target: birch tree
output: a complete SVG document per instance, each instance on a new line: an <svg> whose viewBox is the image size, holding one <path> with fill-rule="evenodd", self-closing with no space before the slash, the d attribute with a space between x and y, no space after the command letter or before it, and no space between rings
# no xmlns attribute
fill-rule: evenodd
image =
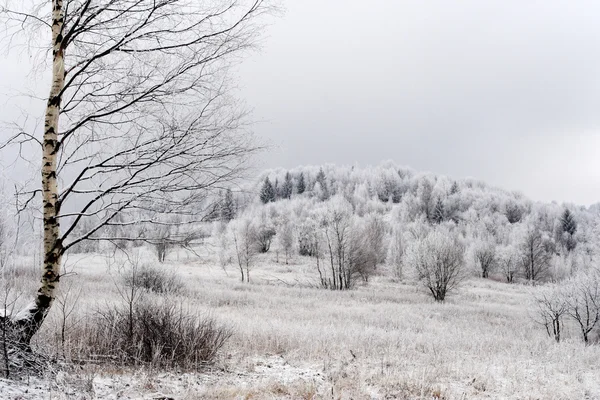
<svg viewBox="0 0 600 400"><path fill-rule="evenodd" d="M127 233L132 226L160 223L160 214L179 214L187 224L202 218L203 206L210 202L213 191L227 187L244 169L250 155L257 149L248 130L245 110L231 97L229 70L244 52L252 47L259 31L260 16L269 10L264 0L220 0L209 2L190 0L41 0L15 1L5 0L0 9L0 19L10 34L27 34L32 48L50 49L51 84L45 107L43 132L18 130L8 143L14 144L32 143L41 148L41 186L20 193L21 210L41 200L44 252L41 282L33 303L9 319L25 345L40 327L52 305L61 276L61 259L67 250L85 240L139 240ZM112 237L106 233L118 224L122 237ZM77 229L90 220L89 229ZM143 239L152 243L153 237Z"/></svg>

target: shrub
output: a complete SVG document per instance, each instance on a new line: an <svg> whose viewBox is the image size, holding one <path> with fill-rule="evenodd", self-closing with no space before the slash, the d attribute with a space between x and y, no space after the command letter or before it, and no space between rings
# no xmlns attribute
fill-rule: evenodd
<svg viewBox="0 0 600 400"><path fill-rule="evenodd" d="M444 301L448 293L456 288L462 281L465 277L463 264L464 254L464 246L457 237L456 234L444 228L439 228L430 232L423 238L417 240L410 245L407 250L407 263L413 267L416 275L415 278L427 289L428 289L436 301Z"/></svg>
<svg viewBox="0 0 600 400"><path fill-rule="evenodd" d="M99 356L121 364L134 366L148 364L159 367L197 369L214 361L217 354L231 334L229 329L219 325L213 318L200 316L184 309L182 305L168 300L152 301L143 298L134 303L117 305L100 310L87 327L88 332L84 335L87 341L82 346L89 356Z"/></svg>
<svg viewBox="0 0 600 400"><path fill-rule="evenodd" d="M167 293L175 294L183 291L185 284L176 273L172 271L168 271L163 268L147 265L140 267L134 266L125 277L125 282L126 286L162 294Z"/></svg>

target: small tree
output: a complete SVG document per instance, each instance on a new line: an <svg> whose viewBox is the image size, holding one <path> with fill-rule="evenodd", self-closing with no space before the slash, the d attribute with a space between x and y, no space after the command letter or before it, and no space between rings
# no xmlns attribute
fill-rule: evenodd
<svg viewBox="0 0 600 400"><path fill-rule="evenodd" d="M413 267L418 281L426 288L430 291L434 299L440 302L444 301L448 293L456 289L465 277L463 270L464 246L455 234L446 228L440 227L428 233L424 238L415 240L407 249L407 264Z"/></svg>
<svg viewBox="0 0 600 400"><path fill-rule="evenodd" d="M287 265L292 254L293 254L294 242L295 242L294 227L292 223L286 218L284 218L277 233L276 237L278 241L279 247L283 250L285 257L285 264Z"/></svg>
<svg viewBox="0 0 600 400"><path fill-rule="evenodd" d="M550 266L550 262L552 255L549 251L546 241L538 229L532 228L527 231L527 232L521 244L521 263L524 275L527 280L533 282L544 279L548 276Z"/></svg>
<svg viewBox="0 0 600 400"><path fill-rule="evenodd" d="M329 189L326 178L325 174L322 168L320 168L316 178L316 183L318 183L321 191L320 196L320 200L325 200L329 199L330 195Z"/></svg>
<svg viewBox="0 0 600 400"><path fill-rule="evenodd" d="M577 223L569 209L565 209L560 219L560 224L559 228L560 234L558 239L563 245L565 249L569 252L575 249L577 245L577 242L574 236L577 230Z"/></svg>
<svg viewBox="0 0 600 400"><path fill-rule="evenodd" d="M274 202L276 199L276 194L275 189L272 184L269 178L270 177L266 177L260 192L260 199L264 205L270 202Z"/></svg>
<svg viewBox="0 0 600 400"><path fill-rule="evenodd" d="M563 232L565 232L571 235L574 235L577 230L577 224L575 220L573 215L568 208L566 209L565 209L560 220Z"/></svg>
<svg viewBox="0 0 600 400"><path fill-rule="evenodd" d="M502 273L508 283L513 283L514 279L517 275L519 268L519 256L514 249L509 247L505 247L497 250L497 265L499 269Z"/></svg>
<svg viewBox="0 0 600 400"><path fill-rule="evenodd" d="M306 188L306 184L304 174L305 173L301 172L298 179L297 186L297 194L302 194L305 192Z"/></svg>
<svg viewBox="0 0 600 400"><path fill-rule="evenodd" d="M281 197L285 199L287 199L291 198L293 190L293 184L291 174L287 171L285 177L281 190Z"/></svg>
<svg viewBox="0 0 600 400"><path fill-rule="evenodd" d="M232 225L232 234L235 250L236 258L241 276L241 282L250 282L249 272L254 264L255 258L258 252L255 240L255 228L249 219L243 219Z"/></svg>
<svg viewBox="0 0 600 400"><path fill-rule="evenodd" d="M520 222L522 218L523 212L519 206L516 203L512 202L505 205L505 216L506 216L509 223L514 224Z"/></svg>
<svg viewBox="0 0 600 400"><path fill-rule="evenodd" d="M586 272L581 272L567 282L565 289L567 308L565 312L576 321L580 328L583 340L587 344L589 341L589 334L596 326L600 320L600 274L598 270L593 270Z"/></svg>
<svg viewBox="0 0 600 400"><path fill-rule="evenodd" d="M401 229L395 227L392 233L391 238L388 254L388 258L387 263L392 267L394 271L394 275L399 279L403 279L404 275L403 266L404 268L405 245Z"/></svg>
<svg viewBox="0 0 600 400"><path fill-rule="evenodd" d="M445 212L444 205L441 199L442 198L438 198L435 206L432 213L431 218L432 222L436 224L441 224L445 219Z"/></svg>
<svg viewBox="0 0 600 400"><path fill-rule="evenodd" d="M473 255L475 260L481 271L481 278L489 278L489 273L494 270L497 264L496 255L496 250L493 244L488 242L481 242L476 245Z"/></svg>
<svg viewBox="0 0 600 400"><path fill-rule="evenodd" d="M554 338L556 342L560 342L561 338L562 320L567 311L567 304L564 295L559 286L554 285L542 288L541 288L534 295L534 300L536 308L536 315L533 320L544 326L549 336Z"/></svg>
<svg viewBox="0 0 600 400"><path fill-rule="evenodd" d="M233 196L231 189L227 189L222 196L221 200L220 215L222 221L229 222L235 218L235 204Z"/></svg>

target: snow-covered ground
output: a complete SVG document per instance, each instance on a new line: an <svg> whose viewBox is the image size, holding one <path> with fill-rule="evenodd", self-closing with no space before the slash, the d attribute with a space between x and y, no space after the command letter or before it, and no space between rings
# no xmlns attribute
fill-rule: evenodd
<svg viewBox="0 0 600 400"><path fill-rule="evenodd" d="M216 253L209 248L199 257L181 252L170 254L163 267L177 272L185 281L186 289L179 299L200 311L208 313L235 331L215 365L202 373L180 373L176 371L130 370L102 365L84 365L68 373L63 372L48 380L0 381L0 399L273 399L277 398L308 399L314 398L371 399L415 398L432 399L600 399L600 345L584 346L573 327L566 327L565 340L556 344L530 317L528 309L533 288L478 279L470 280L443 304L434 303L421 289L407 283L397 282L383 271L366 285L345 293L316 289L316 271L310 259L297 257L291 265L277 264L272 253L262 256L252 271L250 284L241 284L235 265L219 268ZM71 282L82 291L71 320L74 325L90 310L117 299L117 268L99 255L73 255L66 260L67 270L75 273L64 279L63 289ZM38 342L52 337L59 321L56 308ZM152 260L152 254L142 256Z"/></svg>

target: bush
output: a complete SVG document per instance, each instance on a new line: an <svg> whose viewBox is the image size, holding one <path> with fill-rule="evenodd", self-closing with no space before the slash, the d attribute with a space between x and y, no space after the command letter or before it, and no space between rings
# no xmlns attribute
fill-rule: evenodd
<svg viewBox="0 0 600 400"><path fill-rule="evenodd" d="M148 364L160 367L174 367L188 369L197 369L214 361L217 354L231 334L230 330L217 324L214 319L190 313L179 304L167 300L155 301L141 299L135 303L114 306L99 311L87 328L88 332L84 336L88 342L83 344L84 352L88 352L90 357L99 356L121 364L134 366Z"/></svg>
<svg viewBox="0 0 600 400"><path fill-rule="evenodd" d="M174 294L182 292L185 286L184 283L176 273L172 271L168 271L163 268L147 265L140 267L133 267L125 277L125 282L126 286L149 291L161 294L169 293Z"/></svg>
<svg viewBox="0 0 600 400"><path fill-rule="evenodd" d="M456 234L445 228L438 228L429 233L424 238L417 240L410 245L407 250L407 264L411 265L414 269L415 277L425 288L429 290L435 300L443 302L449 292L456 289L465 277L463 264L464 252L464 245L461 243Z"/></svg>

